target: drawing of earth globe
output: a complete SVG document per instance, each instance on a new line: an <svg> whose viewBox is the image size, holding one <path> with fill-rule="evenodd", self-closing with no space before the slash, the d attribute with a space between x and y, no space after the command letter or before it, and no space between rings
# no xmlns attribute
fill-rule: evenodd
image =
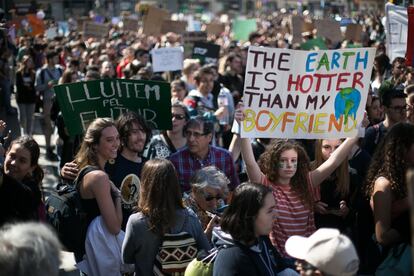
<svg viewBox="0 0 414 276"><path fill-rule="evenodd" d="M343 88L337 94L335 100L335 116L337 120L343 115L345 120L344 119L344 124L347 124L348 118L348 116L352 116L353 120L354 119L356 118L356 114L360 103L361 98L361 94L358 89L352 88Z"/></svg>

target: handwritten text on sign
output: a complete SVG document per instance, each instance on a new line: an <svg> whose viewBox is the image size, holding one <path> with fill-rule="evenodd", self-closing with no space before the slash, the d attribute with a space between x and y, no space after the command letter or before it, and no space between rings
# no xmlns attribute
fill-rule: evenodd
<svg viewBox="0 0 414 276"><path fill-rule="evenodd" d="M259 47L249 47L243 100L245 105L246 119L243 123L242 132L242 137L298 138L305 139L328 138L338 138L356 136L357 128L362 120L365 107L375 51L375 49L369 48L316 51L304 51Z"/></svg>
<svg viewBox="0 0 414 276"><path fill-rule="evenodd" d="M54 88L64 119L65 123L70 135L81 134L94 119L101 117L110 117L115 119L121 114L129 110L134 111L144 117L149 124L156 129L171 129L172 125L170 108L171 104L170 99L170 87L169 83L162 82L129 80L125 79L107 79L93 81L74 83L56 86Z"/></svg>

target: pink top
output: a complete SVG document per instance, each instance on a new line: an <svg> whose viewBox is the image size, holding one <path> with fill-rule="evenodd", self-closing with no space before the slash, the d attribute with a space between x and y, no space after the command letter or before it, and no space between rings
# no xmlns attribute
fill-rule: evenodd
<svg viewBox="0 0 414 276"><path fill-rule="evenodd" d="M290 185L281 185L270 182L266 176L262 174L261 183L271 188L276 202L275 213L272 232L270 234L270 238L272 243L283 257L290 257L285 250L285 244L289 236L298 235L307 237L314 233L316 229L314 219L314 212L303 204L298 194L292 190ZM312 185L309 185L312 193L313 194Z"/></svg>

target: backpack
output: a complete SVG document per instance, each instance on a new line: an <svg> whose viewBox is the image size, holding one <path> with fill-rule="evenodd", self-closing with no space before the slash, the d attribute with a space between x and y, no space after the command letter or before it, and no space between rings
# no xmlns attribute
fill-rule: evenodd
<svg viewBox="0 0 414 276"><path fill-rule="evenodd" d="M198 250L196 242L194 238L188 232L182 231L176 234L172 234L168 233L164 234L162 243L156 256L154 263L153 271L154 275L158 276L165 275L172 275L176 276L180 275L184 275L186 269L188 265L191 261L197 257ZM183 228L188 218L186 214L184 221Z"/></svg>
<svg viewBox="0 0 414 276"><path fill-rule="evenodd" d="M87 166L80 171L78 176L72 184L64 183L59 183L55 191L50 194L45 203L47 221L53 226L57 233L61 242L68 251L83 255L85 248L84 242L85 243L87 228L88 227L87 214L83 208L79 191L79 187L82 180L85 175L90 172L98 169L97 167Z"/></svg>

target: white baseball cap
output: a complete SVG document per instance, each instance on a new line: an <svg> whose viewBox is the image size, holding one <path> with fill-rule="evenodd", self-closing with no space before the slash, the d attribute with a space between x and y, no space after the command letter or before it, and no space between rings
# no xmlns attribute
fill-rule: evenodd
<svg viewBox="0 0 414 276"><path fill-rule="evenodd" d="M291 236L287 241L285 245L286 252L293 257L299 259L304 260L321 271L331 275L346 276L355 275L359 266L359 259L354 246L350 239L346 236L341 234L337 229L321 228L307 238L299 236Z"/></svg>

